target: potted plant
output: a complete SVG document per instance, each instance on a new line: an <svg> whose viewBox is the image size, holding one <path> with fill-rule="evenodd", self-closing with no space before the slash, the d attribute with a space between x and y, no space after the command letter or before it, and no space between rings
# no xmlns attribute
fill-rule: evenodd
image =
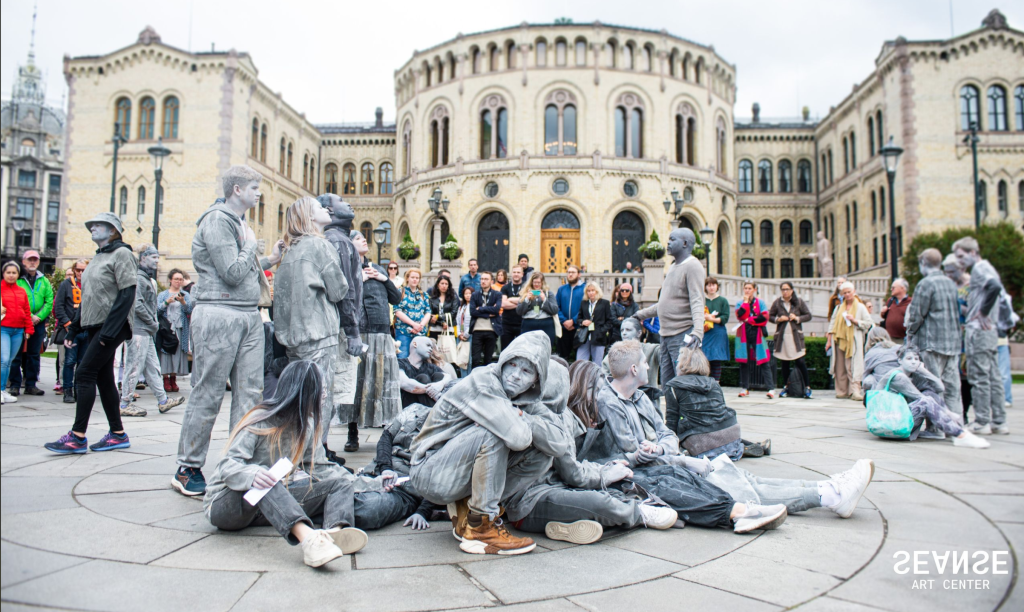
<svg viewBox="0 0 1024 612"><path fill-rule="evenodd" d="M397 249L399 256L404 260L414 260L419 258L421 253L419 245L415 244L412 239L410 233L407 232L403 238Z"/></svg>
<svg viewBox="0 0 1024 612"><path fill-rule="evenodd" d="M463 251L457 242L453 234L449 234L445 242L439 247L439 251L442 258L449 261L453 261L458 259L462 256Z"/></svg>
<svg viewBox="0 0 1024 612"><path fill-rule="evenodd" d="M645 259L652 260L659 260L664 257L666 250L663 244L661 243L656 231L652 231L649 240L640 246L638 250Z"/></svg>
<svg viewBox="0 0 1024 612"><path fill-rule="evenodd" d="M704 260L706 256L705 248L702 244L698 243L693 247L692 254L697 260Z"/></svg>

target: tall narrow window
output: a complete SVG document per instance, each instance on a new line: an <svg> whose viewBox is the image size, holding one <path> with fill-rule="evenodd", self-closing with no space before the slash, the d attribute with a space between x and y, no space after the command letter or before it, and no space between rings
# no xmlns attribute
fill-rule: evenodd
<svg viewBox="0 0 1024 612"><path fill-rule="evenodd" d="M267 153L268 131L267 124L264 123L261 128L260 147L260 155L259 157L261 162L266 163Z"/></svg>
<svg viewBox="0 0 1024 612"><path fill-rule="evenodd" d="M1024 180L1021 180L1018 184L1018 204L1019 212L1024 213Z"/></svg>
<svg viewBox="0 0 1024 612"><path fill-rule="evenodd" d="M610 39L606 45L607 53L608 51L607 60L607 67L612 68L618 68L618 59L617 55L619 50L616 39Z"/></svg>
<svg viewBox="0 0 1024 612"><path fill-rule="evenodd" d="M586 41L582 39L578 39L575 43L575 62L576 66L581 67L586 66Z"/></svg>
<svg viewBox="0 0 1024 612"><path fill-rule="evenodd" d="M250 152L250 156L255 159L258 159L259 145L259 124L258 119L254 118L252 122L251 148Z"/></svg>
<svg viewBox="0 0 1024 612"><path fill-rule="evenodd" d="M282 233L284 224L284 208L283 204L279 204L278 212L277 217L277 234L279 235Z"/></svg>
<svg viewBox="0 0 1024 612"><path fill-rule="evenodd" d="M543 39L538 39L535 44L535 62L537 67L546 67L547 63L547 56L546 41Z"/></svg>
<svg viewBox="0 0 1024 612"><path fill-rule="evenodd" d="M754 260L751 258L742 258L740 265L740 272L742 277L747 278L754 278Z"/></svg>
<svg viewBox="0 0 1024 612"><path fill-rule="evenodd" d="M515 68L516 46L514 42L508 41L506 44L506 67L511 70Z"/></svg>
<svg viewBox="0 0 1024 612"><path fill-rule="evenodd" d="M653 72L654 68L653 49L649 44L643 47L644 70L648 72Z"/></svg>
<svg viewBox="0 0 1024 612"><path fill-rule="evenodd" d="M481 68L482 54L479 48L474 47L471 52L472 64L472 70L473 74L478 74L481 72Z"/></svg>
<svg viewBox="0 0 1024 612"><path fill-rule="evenodd" d="M431 123L430 128L431 158L431 167L436 167L439 165L440 135L440 128L438 120L434 119Z"/></svg>
<svg viewBox="0 0 1024 612"><path fill-rule="evenodd" d="M440 144L441 148L441 161L442 165L448 165L449 161L449 146L450 128L449 119L446 115L441 121L441 140Z"/></svg>
<svg viewBox="0 0 1024 612"><path fill-rule="evenodd" d="M354 164L350 163L344 165L342 178L343 186L343 195L352 195L356 194L356 168Z"/></svg>
<svg viewBox="0 0 1024 612"><path fill-rule="evenodd" d="M675 152L675 159L676 163L683 163L685 156L685 120L682 115L677 114L675 118L676 143Z"/></svg>
<svg viewBox="0 0 1024 612"><path fill-rule="evenodd" d="M1017 85L1014 90L1015 123L1016 131L1024 131L1024 85Z"/></svg>
<svg viewBox="0 0 1024 612"><path fill-rule="evenodd" d="M635 56L633 43L627 43L623 49L624 68L630 70L635 70Z"/></svg>
<svg viewBox="0 0 1024 612"><path fill-rule="evenodd" d="M279 163L279 173L284 175L286 167L287 159L287 154L286 139L282 137L280 142Z"/></svg>
<svg viewBox="0 0 1024 612"><path fill-rule="evenodd" d="M737 176L739 192L742 193L753 193L753 163L749 160L740 160L738 167L738 176Z"/></svg>
<svg viewBox="0 0 1024 612"><path fill-rule="evenodd" d="M787 220L784 220L780 222L779 230L780 228L780 245L792 245L794 240L793 231L793 225L791 221Z"/></svg>
<svg viewBox="0 0 1024 612"><path fill-rule="evenodd" d="M884 138L883 121L882 110L877 110L875 116L876 129L878 146L881 147L885 141Z"/></svg>
<svg viewBox="0 0 1024 612"><path fill-rule="evenodd" d="M562 142L563 155L577 155L577 128L576 107L570 104L565 106L562 111L562 127L563 131Z"/></svg>
<svg viewBox="0 0 1024 612"><path fill-rule="evenodd" d="M492 114L490 110L484 110L481 115L480 128L480 159L489 159L491 155L491 146L493 123Z"/></svg>
<svg viewBox="0 0 1024 612"><path fill-rule="evenodd" d="M325 191L329 193L338 194L338 169L337 165L333 163L328 163L325 168Z"/></svg>
<svg viewBox="0 0 1024 612"><path fill-rule="evenodd" d="M379 174L380 189L379 191L380 195L389 195L393 193L394 173L393 165L389 162L385 162L381 164Z"/></svg>
<svg viewBox="0 0 1024 612"><path fill-rule="evenodd" d="M871 193L871 219L872 223L876 222L877 218L877 195L873 190Z"/></svg>
<svg viewBox="0 0 1024 612"><path fill-rule="evenodd" d="M856 231L858 227L858 221L859 217L858 210L858 205L855 200L852 204L853 225L853 229Z"/></svg>
<svg viewBox="0 0 1024 612"><path fill-rule="evenodd" d="M788 160L781 160L778 165L778 171L779 193L791 193L793 189L792 178L792 163Z"/></svg>
<svg viewBox="0 0 1024 612"><path fill-rule="evenodd" d="M309 155L304 153L303 164L303 171L302 184L304 188L309 186Z"/></svg>
<svg viewBox="0 0 1024 612"><path fill-rule="evenodd" d="M874 158L875 152L875 142L874 125L874 121L872 117L868 117L867 122L867 128L869 143L869 156Z"/></svg>
<svg viewBox="0 0 1024 612"><path fill-rule="evenodd" d="M631 157L638 158L643 158L643 120L642 111L638 108L633 108L630 114L630 123Z"/></svg>
<svg viewBox="0 0 1024 612"><path fill-rule="evenodd" d="M764 193L771 193L773 190L772 163L768 160L763 160L758 163L758 191Z"/></svg>
<svg viewBox="0 0 1024 612"><path fill-rule="evenodd" d="M315 191L317 186L317 179L316 160L314 156L311 155L309 165L309 185L308 189L311 191Z"/></svg>
<svg viewBox="0 0 1024 612"><path fill-rule="evenodd" d="M831 147L827 152L827 162L828 182L830 185L834 182L833 161L833 157Z"/></svg>
<svg viewBox="0 0 1024 612"><path fill-rule="evenodd" d="M997 186L997 198L998 210L1001 217L1005 218L1008 213L1008 183L1004 180L1000 180Z"/></svg>
<svg viewBox="0 0 1024 612"><path fill-rule="evenodd" d="M848 140L845 136L842 141L843 149L844 175L849 173L850 169L849 146Z"/></svg>
<svg viewBox="0 0 1024 612"><path fill-rule="evenodd" d="M411 123L406 121L403 128L402 147L402 175L407 176L411 173L411 148L412 130Z"/></svg>
<svg viewBox="0 0 1024 612"><path fill-rule="evenodd" d="M366 162L361 167L361 181L362 189L361 193L364 195L373 195L375 191L374 188L374 167L372 163Z"/></svg>
<svg viewBox="0 0 1024 612"><path fill-rule="evenodd" d="M845 211L846 228L846 232L849 234L851 230L851 223L850 206L846 205L844 209Z"/></svg>
<svg viewBox="0 0 1024 612"><path fill-rule="evenodd" d="M886 217L887 207L887 201L885 195L885 187L880 187L879 192L879 219L884 221Z"/></svg>
<svg viewBox="0 0 1024 612"><path fill-rule="evenodd" d="M162 134L164 139L178 139L179 110L180 105L177 97L170 96L164 99L163 108L163 117Z"/></svg>
<svg viewBox="0 0 1024 612"><path fill-rule="evenodd" d="M774 230L773 223L768 220L763 220L760 225L760 241L762 245L772 245L774 242Z"/></svg>
<svg viewBox="0 0 1024 612"><path fill-rule="evenodd" d="M792 278L794 274L794 262L792 258L784 258L780 260L780 278Z"/></svg>
<svg viewBox="0 0 1024 612"><path fill-rule="evenodd" d="M119 217L123 220L127 217L128 196L128 190L126 186L121 186L119 193Z"/></svg>
<svg viewBox="0 0 1024 612"><path fill-rule="evenodd" d="M687 118L687 140L686 144L687 152L687 164L692 166L696 164L696 146L697 130L696 119L692 117Z"/></svg>
<svg viewBox="0 0 1024 612"><path fill-rule="evenodd" d="M496 153L496 158L506 158L508 154L508 112L506 108L500 108L497 112L497 130Z"/></svg>
<svg viewBox="0 0 1024 612"><path fill-rule="evenodd" d="M615 111L615 151L616 157L626 157L626 111L624 107L617 107Z"/></svg>
<svg viewBox="0 0 1024 612"><path fill-rule="evenodd" d="M125 139L130 139L131 102L127 97L122 97L117 101L116 106L115 121L121 137Z"/></svg>
<svg viewBox="0 0 1024 612"><path fill-rule="evenodd" d="M290 179L292 175L293 163L293 147L292 143L289 143L287 149L287 159L286 176Z"/></svg>
<svg viewBox="0 0 1024 612"><path fill-rule="evenodd" d="M813 226L810 220L805 220L800 222L799 229L799 239L801 245L810 245L814 243L813 230Z"/></svg>
<svg viewBox="0 0 1024 612"><path fill-rule="evenodd" d="M498 71L499 69L501 50L496 46L491 46L489 53L489 70L492 72Z"/></svg>
<svg viewBox="0 0 1024 612"><path fill-rule="evenodd" d="M753 235L753 221L745 220L741 222L740 229L740 245L753 245L754 240Z"/></svg>
<svg viewBox="0 0 1024 612"><path fill-rule="evenodd" d="M961 130L966 131L970 129L973 122L979 131L983 129L980 116L979 101L979 92L976 86L970 85L964 85L960 91L960 100Z"/></svg>
<svg viewBox="0 0 1024 612"><path fill-rule="evenodd" d="M851 132L849 136L850 146L850 150L851 168L857 168L856 140L855 132Z"/></svg>
<svg viewBox="0 0 1024 612"><path fill-rule="evenodd" d="M258 218L257 216L258 223L261 227L264 223L265 217L265 205L263 200L262 193L258 202Z"/></svg>
<svg viewBox="0 0 1024 612"><path fill-rule="evenodd" d="M566 66L567 44L565 40L560 39L556 41L556 66Z"/></svg>
<svg viewBox="0 0 1024 612"><path fill-rule="evenodd" d="M994 85L989 87L987 94L988 100L989 129L993 131L1007 131L1007 118L1006 91L1001 85Z"/></svg>
<svg viewBox="0 0 1024 612"><path fill-rule="evenodd" d="M988 214L987 189L987 184L984 180L978 182L978 196L981 213L982 218L987 218Z"/></svg>
<svg viewBox="0 0 1024 612"><path fill-rule="evenodd" d="M154 130L156 106L155 101L150 97L144 97L140 103L139 124L139 139L150 140L154 139Z"/></svg>
<svg viewBox="0 0 1024 612"><path fill-rule="evenodd" d="M797 171L797 189L799 193L811 193L812 189L811 170L811 162L805 159L798 162Z"/></svg>
<svg viewBox="0 0 1024 612"><path fill-rule="evenodd" d="M761 263L761 278L769 279L774 278L774 260L769 258L762 258Z"/></svg>
<svg viewBox="0 0 1024 612"><path fill-rule="evenodd" d="M545 155L553 156L559 154L559 113L556 105L550 104L545 109Z"/></svg>

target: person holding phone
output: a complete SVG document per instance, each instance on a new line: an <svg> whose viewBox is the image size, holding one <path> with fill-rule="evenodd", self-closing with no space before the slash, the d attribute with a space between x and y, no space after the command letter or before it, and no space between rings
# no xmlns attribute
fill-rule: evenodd
<svg viewBox="0 0 1024 612"><path fill-rule="evenodd" d="M190 294L182 289L184 282L184 274L182 270L175 268L168 273L169 288L161 292L157 297L158 315L168 320L178 339L178 350L173 355L159 350L160 367L163 377L164 389L169 392L178 392L179 388L176 381L177 376L187 376L189 372L188 358L191 354L190 337L190 323L189 318L193 310L194 303Z"/></svg>
<svg viewBox="0 0 1024 612"><path fill-rule="evenodd" d="M526 289L520 293L520 300L516 308L516 313L522 318L521 335L533 331L542 331L546 333L553 344L556 340L554 318L558 313L558 305L553 293L549 290L544 273L535 270L526 283Z"/></svg>

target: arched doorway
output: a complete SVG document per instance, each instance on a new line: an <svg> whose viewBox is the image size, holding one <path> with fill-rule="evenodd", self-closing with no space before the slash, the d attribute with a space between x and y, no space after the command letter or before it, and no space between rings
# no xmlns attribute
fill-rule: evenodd
<svg viewBox="0 0 1024 612"><path fill-rule="evenodd" d="M638 215L630 211L622 211L613 219L612 238L612 272L620 272L625 269L627 263L634 263L634 268L641 258L637 248L645 241L646 233L644 223Z"/></svg>
<svg viewBox="0 0 1024 612"><path fill-rule="evenodd" d="M693 224L689 217L684 216L679 219L679 228L686 228L692 231L696 232Z"/></svg>
<svg viewBox="0 0 1024 612"><path fill-rule="evenodd" d="M541 267L543 271L550 273L564 273L569 265L580 266L580 224L578 218L570 211L563 209L557 209L547 214L542 221L541 252Z"/></svg>
<svg viewBox="0 0 1024 612"><path fill-rule="evenodd" d="M484 216L478 225L477 240L477 258L480 270L495 272L500 269L507 268L509 261L509 223L507 217L499 211L493 211Z"/></svg>

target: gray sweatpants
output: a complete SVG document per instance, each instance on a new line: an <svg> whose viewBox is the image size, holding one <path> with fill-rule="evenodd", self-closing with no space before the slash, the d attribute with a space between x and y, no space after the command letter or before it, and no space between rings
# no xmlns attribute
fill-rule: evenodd
<svg viewBox="0 0 1024 612"><path fill-rule="evenodd" d="M193 352L192 392L186 407L179 440L178 461L179 466L200 468L204 466L214 423L220 411L227 384L230 379L232 394L228 428L232 430L245 413L262 400L264 365L264 339L263 322L257 310L245 311L202 303L194 309L191 321L191 344Z"/></svg>
<svg viewBox="0 0 1024 612"><path fill-rule="evenodd" d="M767 505L782 504L787 505L787 512L794 513L821 506L817 481L810 481L790 479L762 478L735 466L728 456L723 454L712 460L713 471L708 475L707 480L728 493L738 503Z"/></svg>
<svg viewBox="0 0 1024 612"><path fill-rule="evenodd" d="M997 347L998 338L996 330L983 330L967 327L965 334L965 349L968 380L972 386L972 402L975 412L975 421L982 425L988 424L1001 425L1007 421L1003 401L1004 391L1001 373L998 366Z"/></svg>
<svg viewBox="0 0 1024 612"><path fill-rule="evenodd" d="M430 502L443 505L469 497L469 509L475 513L488 515L492 520L497 518L501 501L530 486L546 474L553 460L533 447L520 451L511 451L500 438L483 427L471 427L450 440L441 448L411 469L411 481L417 492Z"/></svg>
<svg viewBox="0 0 1024 612"><path fill-rule="evenodd" d="M683 345L684 338L690 330L671 336L662 335L660 341L660 381L663 386L675 377L675 374L679 352Z"/></svg>
<svg viewBox="0 0 1024 612"><path fill-rule="evenodd" d="M317 364L323 376L323 382L324 394L321 407L321 418L323 434L322 440L325 444L330 428L330 423L334 412L333 391L335 368L335 362L337 355L337 345L310 350L303 347L290 348L286 346L286 352L289 362L300 360L312 361Z"/></svg>
<svg viewBox="0 0 1024 612"><path fill-rule="evenodd" d="M144 377L159 403L162 404L167 400L153 336L141 331L134 331L133 336L127 343L124 377L122 382L121 401L122 405L130 402L141 373Z"/></svg>
<svg viewBox="0 0 1024 612"><path fill-rule="evenodd" d="M548 522L572 522L580 520L593 520L605 527L622 527L628 530L643 523L638 503L633 499L622 499L606 491L569 489L552 489L541 498L528 515L516 523L516 527L529 533L543 533Z"/></svg>
<svg viewBox="0 0 1024 612"><path fill-rule="evenodd" d="M959 415L963 414L959 365L959 355L946 355L930 351L922 351L922 362L925 368L941 380L944 386L943 399L948 409L955 414Z"/></svg>

